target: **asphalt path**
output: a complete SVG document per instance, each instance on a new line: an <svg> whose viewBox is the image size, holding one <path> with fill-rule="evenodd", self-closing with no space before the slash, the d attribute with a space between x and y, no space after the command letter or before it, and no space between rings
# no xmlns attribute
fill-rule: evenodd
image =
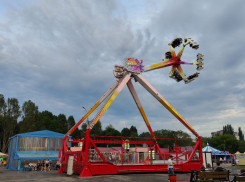
<svg viewBox="0 0 245 182"><path fill-rule="evenodd" d="M78 175L67 176L67 173L59 174L58 175L58 171L49 171L45 172L39 171L17 171L13 170L5 169L5 167L0 167L0 182L34 182L47 182L45 181L54 182L65 182L63 181L71 182L75 181L88 182L128 182L126 181L135 182L161 182L168 181L168 174L166 173L144 173L130 174L108 175L102 175L83 178ZM177 181L189 181L190 179L190 173L177 173ZM233 173L235 174L239 174L239 169L235 169L229 168L231 164L222 164L222 168L223 167L231 171L232 173L230 176L230 180L233 179Z"/></svg>

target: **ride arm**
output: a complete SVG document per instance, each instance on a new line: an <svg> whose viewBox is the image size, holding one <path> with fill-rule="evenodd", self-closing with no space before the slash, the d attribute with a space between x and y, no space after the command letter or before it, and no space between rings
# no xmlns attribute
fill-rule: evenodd
<svg viewBox="0 0 245 182"><path fill-rule="evenodd" d="M143 70L145 71L143 72L151 71L157 69L159 69L165 67L171 66L175 64L177 62L174 60L168 59L164 59L163 62L153 64L145 66L144 66Z"/></svg>
<svg viewBox="0 0 245 182"><path fill-rule="evenodd" d="M68 138L78 127L95 109L111 94L117 87L119 83L116 81L110 88L96 103L83 117L84 118L80 118L82 119L72 127L65 135L64 140Z"/></svg>
<svg viewBox="0 0 245 182"><path fill-rule="evenodd" d="M113 93L109 98L102 108L91 123L90 124L87 130L88 132L88 130L92 130L93 126L97 123L102 116L112 103L121 91L126 84L131 78L131 73L129 73L121 79L121 81L116 89Z"/></svg>
<svg viewBox="0 0 245 182"><path fill-rule="evenodd" d="M172 106L161 96L159 92L157 92L153 86L141 75L135 75L135 79L149 92L158 100L161 104L175 116L184 126L188 129L197 137L199 136L198 134L189 124Z"/></svg>
<svg viewBox="0 0 245 182"><path fill-rule="evenodd" d="M132 83L130 79L127 84L129 90L139 110L145 122L147 127L148 127L148 129L152 136L154 140L156 140L155 137L155 136L149 122L147 117L141 104L136 92Z"/></svg>

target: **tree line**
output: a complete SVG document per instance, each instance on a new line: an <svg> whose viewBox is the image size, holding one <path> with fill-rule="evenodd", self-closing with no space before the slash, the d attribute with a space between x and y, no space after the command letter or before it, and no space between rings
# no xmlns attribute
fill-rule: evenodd
<svg viewBox="0 0 245 182"><path fill-rule="evenodd" d="M231 125L227 124L228 125L223 126L223 134L219 135L219 134L212 138L213 137L202 137L202 145L204 148L207 144L207 142L208 142L210 146L222 151L228 151L231 153L235 153L238 151L242 153L245 152L245 146L244 135L242 131L241 127L238 127L238 132L239 140L237 140L234 133L234 129Z"/></svg>
<svg viewBox="0 0 245 182"><path fill-rule="evenodd" d="M67 118L65 114L60 114L57 116L51 112L46 110L40 112L37 105L30 100L23 103L22 107L20 107L18 99L14 98L9 98L5 100L4 95L0 94L0 150L7 153L8 139L13 136L20 133L30 132L44 130L49 130L65 134L75 125L75 118L71 115ZM238 128L239 140L236 140L233 127L231 125L227 125L223 127L223 135L218 135L213 138L209 137L202 137L202 144L204 148L208 142L213 147L223 151L225 150L229 151L233 153L237 151L245 152L245 146L244 135L242 131L241 127ZM111 125L106 126L104 130L102 129L102 125L100 121L95 125L90 133L91 135L108 136L138 137L151 137L151 134L148 132L144 132L138 135L138 130L134 125L129 128L125 127L120 131L117 130ZM166 130L162 129L162 130L153 131L156 138L182 138L191 139L190 135L180 130L176 131ZM87 125L85 121L81 126L80 129L78 128L71 134L72 138L81 138L85 136L85 132L87 129ZM174 145L174 140L159 140L158 143L160 147L169 147ZM182 140L177 143L178 146L183 146L187 145L191 146L195 144L190 140Z"/></svg>
<svg viewBox="0 0 245 182"><path fill-rule="evenodd" d="M71 114L67 119L65 114L54 115L52 112L46 110L44 111L39 111L38 106L30 100L23 103L21 108L18 99L14 98L9 98L5 100L4 95L0 94L0 150L3 152L7 152L8 146L8 142L9 138L17 134L21 133L37 131L44 130L49 130L65 134L76 124L75 119ZM100 121L95 125L90 133L91 135L108 136L140 137L151 137L151 134L148 132L144 132L138 135L138 130L134 125L129 128L125 127L120 131L117 130L111 125L106 126L104 130L102 129L102 125ZM160 130L154 132L155 136L159 138L192 138L188 134L182 131ZM86 122L84 122L79 130L79 127L71 134L72 138L80 138L84 137L87 126ZM161 140L159 143L160 147L164 147L168 146L173 145L173 141L168 141L168 142ZM183 141L179 144L186 144L193 145L189 141Z"/></svg>
<svg viewBox="0 0 245 182"><path fill-rule="evenodd" d="M68 118L63 114L55 115L51 112L47 110L40 112L37 105L30 100L23 103L21 108L18 99L14 98L9 98L5 100L4 95L0 94L0 150L3 152L7 152L8 148L8 142L9 138L17 134L21 133L37 131L44 130L49 130L65 134L69 129L75 125L75 120L73 116L69 116ZM79 128L72 133L72 138L78 138L81 136Z"/></svg>
<svg viewBox="0 0 245 182"><path fill-rule="evenodd" d="M114 138L110 138L113 139L120 139L118 140L122 139L116 137L122 136L125 141L125 137L129 137L126 139L131 140L141 140L143 139L141 138L136 138L139 137L144 137L146 138L142 140L148 140L153 137L152 136L149 132L143 132L140 134L138 134L138 129L134 126L129 127L131 128L124 127L121 131L121 132L117 130L111 125L106 126L104 130L102 129L102 125L100 121L98 121L98 122L93 128L90 133L90 136L97 139L109 139L105 137L108 136L117 136ZM177 146L193 146L195 143L191 140L191 136L187 133L180 130L176 131L175 131L163 129L154 131L155 138L169 138L167 139L161 139L157 140L159 147L166 148L170 148L174 146L175 144L175 140L173 140L174 138L183 139L190 139L188 140L177 140ZM81 127L82 132L81 133L81 137L85 137L85 132L87 129L87 123L83 123ZM102 136L106 136L104 137L94 137L91 135ZM98 146L107 146L102 144L98 144ZM107 145L110 146L112 145Z"/></svg>

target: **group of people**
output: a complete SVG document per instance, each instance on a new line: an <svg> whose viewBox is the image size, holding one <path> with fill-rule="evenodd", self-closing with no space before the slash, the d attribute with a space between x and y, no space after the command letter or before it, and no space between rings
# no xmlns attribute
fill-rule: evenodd
<svg viewBox="0 0 245 182"><path fill-rule="evenodd" d="M122 154L117 152L105 153L106 152L102 153L103 157L109 162L116 164L117 163L121 163L122 161L122 157L123 159L123 163L135 163L135 156L134 154L136 153L131 152L123 153L123 157ZM100 161L101 159L101 158L97 152L90 154L91 157L90 158L91 161Z"/></svg>
<svg viewBox="0 0 245 182"><path fill-rule="evenodd" d="M5 159L0 158L0 166L6 166L7 160Z"/></svg>
<svg viewBox="0 0 245 182"><path fill-rule="evenodd" d="M227 159L225 155L224 158L220 157L218 161L219 162L222 164L223 163L227 163L228 162L229 164L230 160L231 159ZM238 166L239 164L239 159L237 158L233 158L232 156L231 160L232 164ZM214 159L213 160L214 162Z"/></svg>
<svg viewBox="0 0 245 182"><path fill-rule="evenodd" d="M29 167L31 170L38 171L50 171L51 169L51 161L48 160L50 159L46 159L45 161L45 159L42 161L38 160L37 163L29 163Z"/></svg>
<svg viewBox="0 0 245 182"><path fill-rule="evenodd" d="M6 166L7 160L0 157L0 166Z"/></svg>

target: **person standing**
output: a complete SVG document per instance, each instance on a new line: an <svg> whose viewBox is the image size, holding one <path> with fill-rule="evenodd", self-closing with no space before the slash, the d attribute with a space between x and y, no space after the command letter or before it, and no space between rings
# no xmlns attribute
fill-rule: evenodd
<svg viewBox="0 0 245 182"><path fill-rule="evenodd" d="M115 163L116 161L116 155L114 151L112 154L112 162Z"/></svg>
<svg viewBox="0 0 245 182"><path fill-rule="evenodd" d="M236 160L235 159L236 162L237 167L239 165L239 161L237 157Z"/></svg>
<svg viewBox="0 0 245 182"><path fill-rule="evenodd" d="M50 169L49 163L49 159L47 159L46 162L46 170L49 171Z"/></svg>
<svg viewBox="0 0 245 182"><path fill-rule="evenodd" d="M119 153L118 156L118 162L121 163L121 153Z"/></svg>
<svg viewBox="0 0 245 182"><path fill-rule="evenodd" d="M42 162L42 170L40 171L46 171L46 161L44 159Z"/></svg>
<svg viewBox="0 0 245 182"><path fill-rule="evenodd" d="M42 166L40 159L39 161L38 159L37 166L37 171L41 170Z"/></svg>
<svg viewBox="0 0 245 182"><path fill-rule="evenodd" d="M135 157L133 152L132 157L132 163L135 163Z"/></svg>
<svg viewBox="0 0 245 182"><path fill-rule="evenodd" d="M174 174L173 168L175 167L173 166L174 164L172 160L173 160L173 156L172 155L168 156L170 157L168 160L168 170L169 174Z"/></svg>
<svg viewBox="0 0 245 182"><path fill-rule="evenodd" d="M124 154L124 163L127 163L128 161L128 155L126 151Z"/></svg>
<svg viewBox="0 0 245 182"><path fill-rule="evenodd" d="M221 157L220 157L219 161L220 163L221 165L223 160Z"/></svg>

